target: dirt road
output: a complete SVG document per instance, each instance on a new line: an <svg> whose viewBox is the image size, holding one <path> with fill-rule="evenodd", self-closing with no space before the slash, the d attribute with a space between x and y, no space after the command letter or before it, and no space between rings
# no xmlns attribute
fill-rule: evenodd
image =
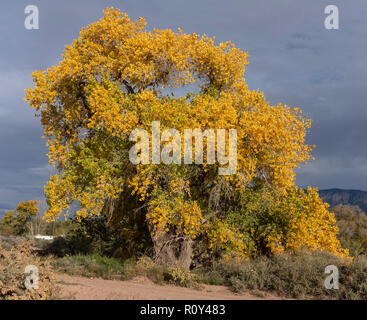
<svg viewBox="0 0 367 320"><path fill-rule="evenodd" d="M89 300L172 300L170 299L179 300L226 300L230 299L243 300L280 299L278 297L270 295L260 297L249 293L236 294L232 293L229 289L223 286L203 285L198 289L190 288L186 288L168 285L161 286L153 283L149 279L142 277L138 277L132 280L126 281L94 279L76 276L70 276L62 274L58 274L57 278L59 291L59 296L64 299Z"/></svg>

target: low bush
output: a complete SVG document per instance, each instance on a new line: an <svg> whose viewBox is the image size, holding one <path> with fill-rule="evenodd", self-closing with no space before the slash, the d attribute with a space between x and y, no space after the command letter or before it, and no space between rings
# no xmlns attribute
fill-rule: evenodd
<svg viewBox="0 0 367 320"><path fill-rule="evenodd" d="M53 260L53 267L59 272L66 273L70 275L76 275L90 277L97 277L105 279L110 279L127 280L133 278L135 274L132 263L127 260L124 260L106 257L95 254L89 254L87 255L81 255L67 256Z"/></svg>
<svg viewBox="0 0 367 320"><path fill-rule="evenodd" d="M338 237L340 241L343 248L348 248L351 255L353 256L357 256L361 254L367 253L367 216L358 206L346 205L338 205L330 209L335 215L337 221L337 225L339 229Z"/></svg>
<svg viewBox="0 0 367 320"><path fill-rule="evenodd" d="M166 274L167 268L163 266L157 264L150 258L146 256L143 256L139 258L134 267L135 274L139 276L143 276L148 278L154 282L158 284L163 284L166 280Z"/></svg>
<svg viewBox="0 0 367 320"><path fill-rule="evenodd" d="M196 283L196 278L195 274L188 270L177 267L168 267L166 271L164 275L165 275L165 280L176 285L187 287L191 286Z"/></svg>
<svg viewBox="0 0 367 320"><path fill-rule="evenodd" d="M207 279L222 279L224 284L229 285L234 292L249 291L265 291L274 293L285 297L294 298L327 299L367 299L367 257L360 256L351 261L342 260L336 256L323 252L314 252L301 251L294 253L286 253L269 257L264 256L251 260L239 263L234 261L222 261L214 263L211 267L207 269L207 277L198 278L207 283ZM339 273L339 289L326 289L324 282L326 277L325 268L329 265L334 265L338 267Z"/></svg>
<svg viewBox="0 0 367 320"><path fill-rule="evenodd" d="M167 277L167 268L156 264L148 257L144 256L135 262L131 260L126 260L101 256L97 254L90 254L86 255L81 255L67 256L55 259L52 264L56 271L72 275L76 275L90 277L96 277L106 279L128 280L133 278L136 276L144 276L156 283L161 284L165 282Z"/></svg>
<svg viewBox="0 0 367 320"><path fill-rule="evenodd" d="M340 290L338 290L338 298L341 299L354 300L367 299L367 258L364 254L355 258L351 264L343 267L340 271Z"/></svg>
<svg viewBox="0 0 367 320"><path fill-rule="evenodd" d="M27 242L21 242L15 245L12 245L8 243L2 243L0 246L0 299L19 300L31 300L48 299L53 298L56 293L55 284L55 276L50 263L50 259L42 259L32 253L31 243ZM30 290L26 288L25 283L26 276L25 269L29 264L37 267L39 272L38 289L34 289Z"/></svg>

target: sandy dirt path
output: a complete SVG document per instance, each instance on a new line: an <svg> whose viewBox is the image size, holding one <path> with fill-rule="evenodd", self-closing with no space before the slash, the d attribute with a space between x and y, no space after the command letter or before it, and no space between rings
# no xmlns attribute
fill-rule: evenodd
<svg viewBox="0 0 367 320"><path fill-rule="evenodd" d="M92 279L84 277L75 276L71 276L63 274L58 274L57 279L60 298L65 299L88 300L181 300L227 300L231 299L240 300L250 300L279 299L279 297L268 295L261 297L248 293L234 294L227 288L223 286L203 285L198 289L178 287L169 285L159 285L155 284L148 279L143 277L138 277L128 281L110 280L98 279L96 278Z"/></svg>

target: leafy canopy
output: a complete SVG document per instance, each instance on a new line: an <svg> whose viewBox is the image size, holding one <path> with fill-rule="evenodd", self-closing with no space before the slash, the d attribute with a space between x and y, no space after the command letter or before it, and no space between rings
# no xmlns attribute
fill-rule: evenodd
<svg viewBox="0 0 367 320"><path fill-rule="evenodd" d="M168 29L147 31L145 19L132 20L118 9L108 8L101 20L82 29L78 38L66 48L61 62L56 66L33 73L34 87L27 89L26 99L41 120L48 147L50 164L58 167L59 173L50 177L45 190L50 208L45 215L51 220L55 219L75 201L79 202L81 208L77 213L78 217L98 215L127 192L135 204L135 214L143 214L153 237L162 234L171 235L174 239L189 238L206 242L210 248L249 255L263 246L273 252L289 248L299 248L302 244L314 249L324 249L337 253L343 252L336 239L333 217L328 214L324 205L312 189L305 193L294 186L295 168L309 160L312 147L305 143L305 135L311 123L299 109L280 104L272 106L265 99L262 92L249 90L244 78L248 55L230 42L215 44L214 38L184 33L179 29L176 33ZM129 161L128 152L132 145L128 136L133 129L140 128L150 131L154 120L161 121L161 130L175 128L181 133L188 128L237 129L238 143L238 157L237 172L230 176L218 176L218 165L134 165ZM261 211L264 196L271 198L272 204L267 212ZM112 206L112 216L124 215L123 211ZM233 214L240 216L238 224L232 218ZM263 194L255 202L254 194Z"/></svg>

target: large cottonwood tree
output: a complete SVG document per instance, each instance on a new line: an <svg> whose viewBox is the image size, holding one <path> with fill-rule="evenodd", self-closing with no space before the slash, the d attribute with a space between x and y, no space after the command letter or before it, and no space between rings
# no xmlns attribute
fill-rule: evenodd
<svg viewBox="0 0 367 320"><path fill-rule="evenodd" d="M214 250L230 256L248 256L265 251L277 252L289 249L295 250L303 246L313 249L327 250L341 255L345 254L335 237L337 231L333 215L329 213L315 190L298 190L294 182L296 167L310 159L311 147L305 143L305 136L311 121L301 114L301 110L280 104L273 106L268 103L261 92L249 90L244 78L248 55L229 42L216 45L213 38L168 30L147 31L145 20L141 18L134 22L118 9L109 8L101 20L82 29L79 38L66 48L60 63L46 70L34 72L34 87L27 90L26 99L40 117L49 150L50 164L58 168L59 173L50 177L45 190L50 208L45 215L52 220L75 201L80 203L79 217L108 214L110 223L122 229L125 216L142 221L150 232L157 260L162 263L189 267L196 247L200 247L201 251ZM129 135L134 128L141 128L151 132L152 121L160 121L161 129L174 128L181 132L185 129L237 129L238 153L236 174L228 176L218 176L218 164L211 165L157 164L133 165L129 159L129 151L132 145Z"/></svg>

